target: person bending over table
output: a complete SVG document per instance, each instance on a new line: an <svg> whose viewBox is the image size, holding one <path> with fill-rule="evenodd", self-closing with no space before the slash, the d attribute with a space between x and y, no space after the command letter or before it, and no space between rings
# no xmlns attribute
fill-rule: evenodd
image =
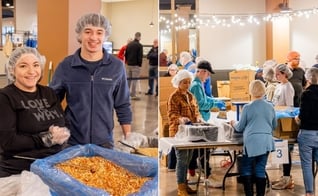
<svg viewBox="0 0 318 196"><path fill-rule="evenodd" d="M186 70L181 70L173 77L172 82L173 87L177 88L170 96L168 100L168 111L169 133L169 137L174 137L178 130L178 126L181 124L185 124L189 122L195 123L197 122L201 122L201 118L195 98L188 90L192 81L192 73ZM176 150L177 163L176 166L176 172L178 187L178 196L186 196L189 194L196 193L196 190L192 190L187 184L187 170L192 156L193 150Z"/></svg>
<svg viewBox="0 0 318 196"><path fill-rule="evenodd" d="M230 123L236 131L243 132L243 153L242 162L240 170L240 174L243 181L245 196L253 196L253 175L255 174L256 187L257 195L260 196L265 195L266 181L266 173L265 169L269 153L275 150L274 139L273 141L272 132L277 127L277 121L275 111L273 105L264 99L265 91L265 86L263 82L259 80L253 80L249 86L249 92L252 98L251 102L243 106L243 108L240 120L237 122L233 120Z"/></svg>

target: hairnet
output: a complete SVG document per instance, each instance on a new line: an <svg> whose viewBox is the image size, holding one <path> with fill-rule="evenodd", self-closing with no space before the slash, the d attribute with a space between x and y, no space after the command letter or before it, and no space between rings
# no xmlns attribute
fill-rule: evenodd
<svg viewBox="0 0 318 196"><path fill-rule="evenodd" d="M177 71L179 72L173 77L171 82L174 88L178 88L179 87L179 83L183 80L187 78L190 78L192 82L193 76L194 75L190 72L186 70L179 70L181 71Z"/></svg>
<svg viewBox="0 0 318 196"><path fill-rule="evenodd" d="M175 64L170 64L168 68L168 71L172 69L174 69L178 71L178 66Z"/></svg>
<svg viewBox="0 0 318 196"><path fill-rule="evenodd" d="M308 70L306 70L305 74L305 78L309 81L310 81L311 84L318 84L318 68L314 67L309 68Z"/></svg>
<svg viewBox="0 0 318 196"><path fill-rule="evenodd" d="M27 54L32 54L37 58L41 68L41 79L43 75L44 66L46 61L45 57L40 54L37 50L37 49L29 47L17 47L12 53L8 59L8 60L5 66L6 68L7 76L10 83L14 82L15 81L15 77L13 72L18 60L20 59L22 55Z"/></svg>
<svg viewBox="0 0 318 196"><path fill-rule="evenodd" d="M268 60L264 62L263 67L263 68L272 67L276 66L277 64L277 63L273 58L272 60Z"/></svg>
<svg viewBox="0 0 318 196"><path fill-rule="evenodd" d="M277 66L276 69L276 70L280 71L280 72L285 74L287 77L287 79L290 79L291 78L293 74L289 67L285 64L281 64Z"/></svg>
<svg viewBox="0 0 318 196"><path fill-rule="evenodd" d="M190 53L186 51L184 51L180 53L180 59L179 59L181 64L184 66L185 64L192 60L192 57Z"/></svg>
<svg viewBox="0 0 318 196"><path fill-rule="evenodd" d="M79 40L79 37L81 33L84 29L86 27L89 25L91 25L94 27L100 27L104 29L105 31L105 38L109 37L111 33L111 27L110 23L107 18L100 14L92 13L84 15L77 21L77 22L75 30L78 36L78 41L81 42L81 40Z"/></svg>
<svg viewBox="0 0 318 196"><path fill-rule="evenodd" d="M267 67L263 69L263 77L265 81L269 82L273 82L275 79L275 72L273 68L274 67Z"/></svg>

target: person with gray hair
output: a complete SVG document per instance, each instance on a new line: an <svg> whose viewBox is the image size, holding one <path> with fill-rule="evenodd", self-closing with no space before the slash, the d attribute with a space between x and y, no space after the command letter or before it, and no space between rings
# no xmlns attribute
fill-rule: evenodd
<svg viewBox="0 0 318 196"><path fill-rule="evenodd" d="M318 68L313 67L306 70L305 75L308 85L306 89L303 92L300 99L300 109L299 115L295 117L296 122L300 125L300 130L297 139L299 147L299 151L303 176L304 183L306 196L314 196L314 185L315 185L314 181L315 179L313 175L313 161L314 159L317 165L318 156L317 152L318 152L318 107Z"/></svg>
<svg viewBox="0 0 318 196"><path fill-rule="evenodd" d="M281 64L275 67L275 74L276 78L279 83L276 87L273 97L272 101L275 106L288 106L293 107L294 105L294 99L293 99L295 91L291 83L288 79L290 79L291 78L293 74L292 72L286 64Z"/></svg>
<svg viewBox="0 0 318 196"><path fill-rule="evenodd" d="M277 82L275 76L275 72L273 67L269 66L263 69L263 77L265 81L265 85L266 89L265 94L266 99L271 102L273 98L276 87L278 83Z"/></svg>
<svg viewBox="0 0 318 196"><path fill-rule="evenodd" d="M132 112L131 112L129 91L124 62L108 53L103 47L103 42L110 36L111 28L110 24L107 18L100 14L94 13L83 15L77 22L76 27L77 38L81 46L75 53L67 57L60 63L56 69L51 82L49 86L54 89L61 101L66 97L66 105L65 114L70 123L71 136L69 141L69 145L84 144L90 143L113 149L114 145L113 133L114 125L114 111L116 112L118 121L121 127L124 137L127 138L131 131Z"/></svg>
<svg viewBox="0 0 318 196"><path fill-rule="evenodd" d="M65 143L70 136L70 132L66 127L66 122L63 110L59 100L55 93L51 88L38 84L43 75L43 70L45 63L45 59L35 48L21 47L14 50L10 56L6 65L7 75L10 82L7 86L0 90L0 106L1 110L4 114L1 119L0 124L0 177L5 177L15 174L19 174L24 170L30 170L30 166L35 159L39 159L56 153L60 151L65 147Z"/></svg>

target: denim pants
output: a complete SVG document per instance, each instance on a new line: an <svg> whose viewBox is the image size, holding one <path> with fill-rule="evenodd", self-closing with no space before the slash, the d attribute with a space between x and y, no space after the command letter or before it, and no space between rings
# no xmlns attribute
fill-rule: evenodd
<svg viewBox="0 0 318 196"><path fill-rule="evenodd" d="M168 169L175 169L176 167L176 153L174 148L173 147L168 155Z"/></svg>
<svg viewBox="0 0 318 196"><path fill-rule="evenodd" d="M314 180L312 167L313 159L317 162L318 154L318 130L307 130L301 129L299 132L297 140L298 141L300 158L301 160L301 164L303 175L303 177L306 193L313 193L314 191Z"/></svg>
<svg viewBox="0 0 318 196"><path fill-rule="evenodd" d="M248 157L247 155L243 155L241 163L240 174L242 176L250 176L254 175L259 178L265 178L266 176L266 170L265 168L266 166L269 153L265 153L265 154L253 157Z"/></svg>
<svg viewBox="0 0 318 196"><path fill-rule="evenodd" d="M158 67L156 64L155 66L149 65L149 75L150 79L148 81L148 85L149 87L148 92L149 94L153 94L154 92L153 93L154 87L154 82L156 79L156 85L155 94L158 94Z"/></svg>
<svg viewBox="0 0 318 196"><path fill-rule="evenodd" d="M186 183L187 175L187 171L189 164L190 161L192 157L193 151L194 150L176 150L176 154L177 160L176 169L177 183L180 184Z"/></svg>

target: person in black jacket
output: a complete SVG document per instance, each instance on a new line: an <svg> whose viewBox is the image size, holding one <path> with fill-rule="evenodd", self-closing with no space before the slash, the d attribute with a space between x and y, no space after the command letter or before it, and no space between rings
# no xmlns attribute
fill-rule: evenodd
<svg viewBox="0 0 318 196"><path fill-rule="evenodd" d="M65 123L64 113L59 100L55 93L51 88L38 84L43 75L43 71L45 63L44 57L40 55L35 48L22 47L14 50L8 60L6 67L7 74L10 84L0 90L0 109L3 114L0 123L0 177L6 177L15 174L19 174L24 170L30 170L30 166L35 159L39 159L57 153L63 149L70 135L69 130L65 127Z"/></svg>
<svg viewBox="0 0 318 196"><path fill-rule="evenodd" d="M125 54L125 58L127 63L127 76L129 80L128 81L129 88L131 89L131 98L134 99L139 99L136 95L136 84L137 80L136 80L140 75L141 68L142 64L143 52L143 47L141 43L140 44L141 37L141 33L136 31L134 40L128 44L126 50Z"/></svg>
<svg viewBox="0 0 318 196"><path fill-rule="evenodd" d="M305 74L307 81L309 86L305 89L301 96L300 101L300 112L298 117L295 117L296 122L300 125L300 130L297 139L299 147L299 152L301 161L301 165L303 174L304 186L305 186L306 196L314 196L314 184L313 167L313 159L316 163L318 159L318 112L318 68L312 67L307 70Z"/></svg>
<svg viewBox="0 0 318 196"><path fill-rule="evenodd" d="M155 94L157 97L158 93L158 39L156 39L153 41L153 45L150 51L149 51L147 55L147 59L149 60L149 78L148 82L149 88L147 93L145 94L148 95L153 95L154 86L154 82L156 79L156 87Z"/></svg>

